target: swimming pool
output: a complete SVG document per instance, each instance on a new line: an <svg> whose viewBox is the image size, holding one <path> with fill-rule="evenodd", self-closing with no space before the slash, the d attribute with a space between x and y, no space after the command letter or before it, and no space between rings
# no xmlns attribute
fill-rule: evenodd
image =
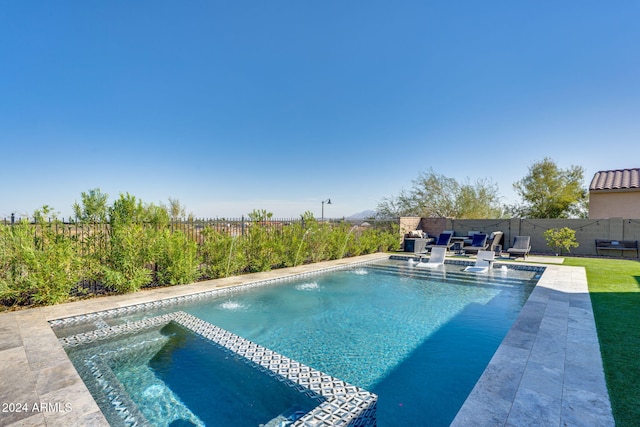
<svg viewBox="0 0 640 427"><path fill-rule="evenodd" d="M448 425L465 399L513 322L534 286L542 269L502 271L496 267L489 276L462 272L466 263L446 264L446 270L424 271L412 267L402 258L382 262L254 287L245 291L228 293L212 299L195 300L132 313L128 316L96 316L85 322L76 322L73 327L57 328L60 336L88 329L102 322L108 327L179 309L307 365L378 395L377 414L378 425Z"/></svg>

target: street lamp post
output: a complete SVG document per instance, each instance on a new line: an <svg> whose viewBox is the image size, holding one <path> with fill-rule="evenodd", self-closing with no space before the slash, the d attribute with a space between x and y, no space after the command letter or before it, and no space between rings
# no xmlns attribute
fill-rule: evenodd
<svg viewBox="0 0 640 427"><path fill-rule="evenodd" d="M324 204L326 203L328 205L332 204L330 198L329 198L325 200L322 200L322 212L321 221L324 222Z"/></svg>

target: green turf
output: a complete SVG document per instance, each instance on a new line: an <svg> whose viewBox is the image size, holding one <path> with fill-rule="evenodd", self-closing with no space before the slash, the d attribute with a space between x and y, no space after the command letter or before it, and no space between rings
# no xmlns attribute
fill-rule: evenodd
<svg viewBox="0 0 640 427"><path fill-rule="evenodd" d="M614 416L617 426L640 426L640 262L632 260L582 258L566 258L564 264L574 266L582 266L586 268L588 283L600 345L607 384L609 392Z"/></svg>

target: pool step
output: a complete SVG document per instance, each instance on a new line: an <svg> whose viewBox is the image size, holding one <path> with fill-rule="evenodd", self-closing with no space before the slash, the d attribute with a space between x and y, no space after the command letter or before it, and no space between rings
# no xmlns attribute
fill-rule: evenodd
<svg viewBox="0 0 640 427"><path fill-rule="evenodd" d="M434 279L443 281L449 283L472 285L478 285L480 281L483 286L522 286L523 282L535 281L537 279L530 279L516 278L508 277L502 274L501 270L495 268L490 274L479 274L466 272L459 270L452 271L440 268L434 269L428 269L416 267L412 267L408 265L393 265L371 264L365 268L380 274L399 275L421 279Z"/></svg>
<svg viewBox="0 0 640 427"><path fill-rule="evenodd" d="M437 268L433 269L423 268L408 265L393 265L371 264L366 267L375 271L394 273L397 274L407 274L419 277L448 277L446 278L458 277L462 279L467 278L478 278L479 274L466 272L462 270L454 270L450 267L457 268L448 264L443 268ZM490 274L480 276L485 277L490 279L502 281L506 283L521 283L521 281L528 279L510 277L503 275L501 269L494 268Z"/></svg>

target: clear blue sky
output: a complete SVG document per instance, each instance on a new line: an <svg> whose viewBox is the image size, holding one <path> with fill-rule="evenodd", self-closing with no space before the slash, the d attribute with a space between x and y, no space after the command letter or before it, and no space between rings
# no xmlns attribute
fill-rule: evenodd
<svg viewBox="0 0 640 427"><path fill-rule="evenodd" d="M319 218L322 199L331 198L333 204L325 207L325 216L340 217L376 207L379 201L411 187L411 181L428 169L459 180L489 178L498 184L504 203L518 201L511 184L523 177L532 163L548 156L563 168L578 164L585 168L585 187L597 170L640 167L640 3L636 1L370 1L24 1L0 0L0 216L29 213L46 203L66 217L82 192L98 187L113 200L126 191L149 203L176 198L198 217L237 216L262 208L278 217L297 216L309 209Z"/></svg>

